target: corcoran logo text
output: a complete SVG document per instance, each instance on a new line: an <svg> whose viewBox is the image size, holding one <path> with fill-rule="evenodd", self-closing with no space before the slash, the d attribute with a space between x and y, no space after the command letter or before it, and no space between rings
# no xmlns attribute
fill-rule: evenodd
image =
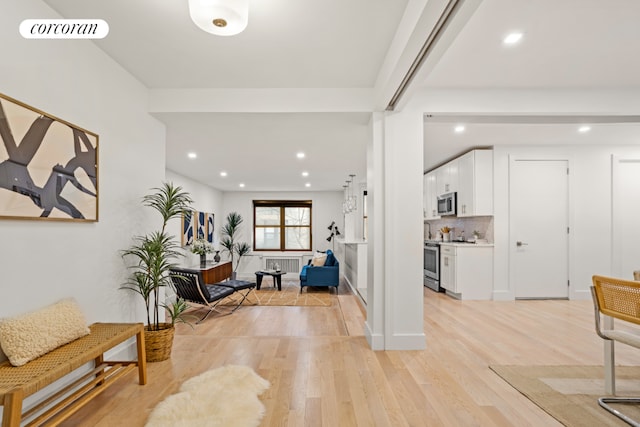
<svg viewBox="0 0 640 427"><path fill-rule="evenodd" d="M99 19L26 19L20 23L19 31L22 37L30 39L100 39L106 37L109 31L109 27L106 21Z"/></svg>

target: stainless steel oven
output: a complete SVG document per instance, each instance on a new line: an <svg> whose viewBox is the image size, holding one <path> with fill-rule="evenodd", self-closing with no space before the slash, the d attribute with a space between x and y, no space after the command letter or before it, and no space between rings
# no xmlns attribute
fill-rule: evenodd
<svg viewBox="0 0 640 427"><path fill-rule="evenodd" d="M425 241L424 246L424 286L432 289L437 292L441 292L440 283L440 273L439 269L440 261L440 248L439 243L432 241Z"/></svg>

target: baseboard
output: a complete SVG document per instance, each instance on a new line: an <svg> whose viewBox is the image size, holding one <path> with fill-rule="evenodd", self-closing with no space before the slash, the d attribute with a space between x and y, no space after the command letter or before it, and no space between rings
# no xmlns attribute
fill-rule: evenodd
<svg viewBox="0 0 640 427"><path fill-rule="evenodd" d="M368 322L365 322L365 336L369 345L372 350L385 350L384 343L384 336L380 334L374 334L371 330Z"/></svg>
<svg viewBox="0 0 640 427"><path fill-rule="evenodd" d="M392 335L385 339L385 350L422 350L426 349L426 335L423 333L418 333L416 334L400 334Z"/></svg>
<svg viewBox="0 0 640 427"><path fill-rule="evenodd" d="M508 291L498 291L494 290L492 293L492 299L495 301L513 301L515 298L512 292Z"/></svg>

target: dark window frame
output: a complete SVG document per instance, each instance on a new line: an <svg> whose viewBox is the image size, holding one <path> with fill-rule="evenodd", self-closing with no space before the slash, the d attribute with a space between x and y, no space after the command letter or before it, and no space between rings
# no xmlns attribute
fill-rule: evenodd
<svg viewBox="0 0 640 427"><path fill-rule="evenodd" d="M276 252L304 252L311 251L313 246L313 209L311 200L253 200L253 251ZM256 248L256 230L259 228L280 228L280 248L266 249ZM286 237L286 228L309 228L309 249L285 249ZM309 226L289 226L285 225L285 209L290 207L309 208ZM256 207L276 207L280 208L280 225L269 225L263 226L257 225L256 216Z"/></svg>

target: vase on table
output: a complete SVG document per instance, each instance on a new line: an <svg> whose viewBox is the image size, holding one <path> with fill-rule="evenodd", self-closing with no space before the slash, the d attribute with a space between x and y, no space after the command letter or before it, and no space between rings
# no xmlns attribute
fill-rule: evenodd
<svg viewBox="0 0 640 427"><path fill-rule="evenodd" d="M215 251L214 260L214 262L218 263L219 261L220 263L221 256L220 258L219 252L221 251Z"/></svg>
<svg viewBox="0 0 640 427"><path fill-rule="evenodd" d="M200 254L200 265L201 267L205 267L206 265L206 254Z"/></svg>

